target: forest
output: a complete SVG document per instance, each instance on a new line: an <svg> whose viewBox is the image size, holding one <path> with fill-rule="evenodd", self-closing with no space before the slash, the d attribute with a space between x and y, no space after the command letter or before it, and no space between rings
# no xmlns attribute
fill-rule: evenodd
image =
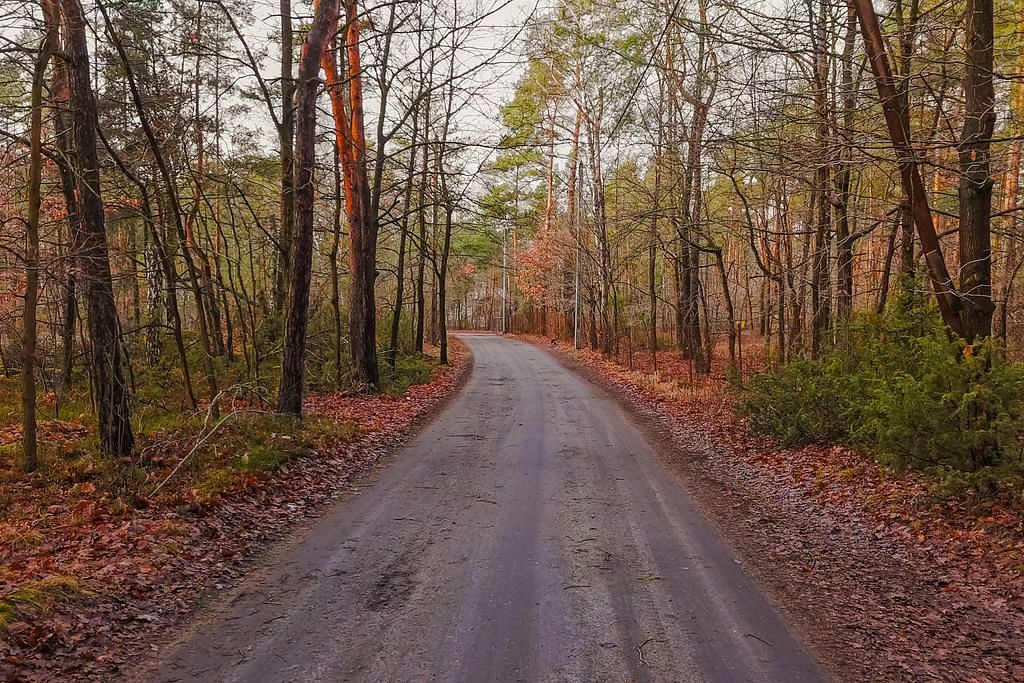
<svg viewBox="0 0 1024 683"><path fill-rule="evenodd" d="M449 327L557 335L617 357L672 347L699 373L710 373L717 360L736 368L744 331L749 353L773 368L838 356L837 378L907 351L908 340L947 334L980 357L961 380L997 384L993 396L958 410L1017 416L999 395L1017 375L997 368L1020 347L1019 308L1013 289L1019 271L1022 72L1021 8L1011 3L920 3L876 9L869 3L795 3L781 7L586 2L544 7L391 3L379 8L285 5L265 36L249 28L260 7L213 2L26 5L6 22L4 59L4 304L0 341L5 373L22 376L25 467L36 466L35 407L41 395L55 407L88 394L104 455L131 453L142 384L157 371L164 394L150 399L217 411L226 389L257 390L283 414L299 414L306 385L377 391L401 359L437 344L445 364ZM800 439L844 425L774 425ZM925 373L956 349L900 361ZM803 364L759 386L785 393ZM999 450L1014 440L1004 432L978 435ZM965 467L1000 456L973 450Z"/></svg>
<svg viewBox="0 0 1024 683"><path fill-rule="evenodd" d="M1024 504L1024 187L1024 2L1017 0L394 0L374 4L350 0L6 0L0 26L0 499L5 554L49 550L50 535L32 528L48 504L81 501L116 516L144 509L199 509L270 481L294 461L415 420L462 380L470 355L452 331L492 331L573 352L609 376L728 405L728 421L781 448L846 448L896 476L924 474L931 494L1017 513ZM27 598L21 561L0 571L0 629L80 588L39 564Z"/></svg>

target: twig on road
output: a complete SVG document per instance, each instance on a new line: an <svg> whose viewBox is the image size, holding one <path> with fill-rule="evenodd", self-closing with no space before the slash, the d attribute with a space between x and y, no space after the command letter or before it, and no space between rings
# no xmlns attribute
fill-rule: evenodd
<svg viewBox="0 0 1024 683"><path fill-rule="evenodd" d="M570 535L566 535L566 538L575 544L582 544L582 543L595 541L598 539L593 537L583 538L578 540L574 538Z"/></svg>
<svg viewBox="0 0 1024 683"><path fill-rule="evenodd" d="M645 659L643 652L643 648L654 639L649 636L642 642L638 645L636 647L639 656L639 660L642 665L650 667L649 661Z"/></svg>
<svg viewBox="0 0 1024 683"><path fill-rule="evenodd" d="M760 637L755 634L749 632L744 634L746 636L751 637L769 646L770 647L774 647L773 643L770 642Z"/></svg>

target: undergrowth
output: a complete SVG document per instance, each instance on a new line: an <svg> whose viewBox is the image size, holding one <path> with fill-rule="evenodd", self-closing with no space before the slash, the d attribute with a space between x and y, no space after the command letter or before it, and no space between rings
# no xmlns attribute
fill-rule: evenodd
<svg viewBox="0 0 1024 683"><path fill-rule="evenodd" d="M166 352L156 366L136 365L133 375L133 427L139 444L131 457L113 458L101 456L88 396L88 383L80 376L69 390L48 393L39 402L40 436L40 467L31 475L20 470L20 384L16 379L0 377L0 515L11 515L35 497L56 498L87 491L131 504L147 497L217 421L206 419L206 409L191 410L174 353ZM217 428L216 432L193 452L158 497L175 505L184 502L208 503L223 494L249 485L253 480L275 474L293 458L316 451L316 444L329 440L348 441L360 436L359 424L311 415L299 420L274 414L273 389L278 382L273 370L254 381L242 356L231 360L216 358L221 387L233 387L221 412L239 411ZM395 368L381 363L381 392L400 395L412 386L427 382L438 361L422 354L399 355ZM196 382L195 389L203 400L201 383ZM24 481L31 484L29 489L17 486Z"/></svg>
<svg viewBox="0 0 1024 683"><path fill-rule="evenodd" d="M5 632L12 623L24 619L29 611L47 612L55 607L72 599L84 591L78 580L68 576L56 575L27 583L12 592L0 597L0 632Z"/></svg>
<svg viewBox="0 0 1024 683"><path fill-rule="evenodd" d="M1002 348L991 339L971 345L947 332L934 308L913 294L902 294L883 316L861 315L837 336L841 340L820 359L800 359L756 375L740 388L740 407L754 429L772 436L784 445L842 443L867 450L880 462L900 468L914 466L940 474L949 484L990 490L1003 483L1020 487L1024 466L1024 405L1020 399L1024 381L1024 366L1008 361Z"/></svg>

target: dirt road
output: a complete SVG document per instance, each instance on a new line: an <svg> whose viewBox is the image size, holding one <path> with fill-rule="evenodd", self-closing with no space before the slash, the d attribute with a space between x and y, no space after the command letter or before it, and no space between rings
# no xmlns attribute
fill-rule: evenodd
<svg viewBox="0 0 1024 683"><path fill-rule="evenodd" d="M253 574L235 594L157 654L159 661L135 678L164 681L422 681L818 681L823 677L723 541L696 510L675 476L661 464L649 437L611 397L565 368L539 348L497 337L465 335L476 365L463 393L358 496L333 508Z"/></svg>

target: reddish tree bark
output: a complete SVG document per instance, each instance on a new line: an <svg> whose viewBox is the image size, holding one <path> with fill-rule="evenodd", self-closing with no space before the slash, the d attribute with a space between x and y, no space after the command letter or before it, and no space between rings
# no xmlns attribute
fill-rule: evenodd
<svg viewBox="0 0 1024 683"><path fill-rule="evenodd" d="M905 105L894 86L891 67L886 53L879 23L871 0L850 0L857 14L890 137L897 158L904 192L909 201L929 273L943 320L955 333L964 334L959 314L962 307L954 285L948 273L935 230L919 167L919 159L911 144L902 116Z"/></svg>
<svg viewBox="0 0 1024 683"><path fill-rule="evenodd" d="M380 383L376 351L376 303L374 293L376 265L377 218L371 208L366 153L358 7L356 0L345 0L345 18L344 45L347 91L346 98L333 50L323 52L323 60L336 128L345 184L346 208L350 237L351 290L349 323L350 379L355 389L375 389Z"/></svg>

